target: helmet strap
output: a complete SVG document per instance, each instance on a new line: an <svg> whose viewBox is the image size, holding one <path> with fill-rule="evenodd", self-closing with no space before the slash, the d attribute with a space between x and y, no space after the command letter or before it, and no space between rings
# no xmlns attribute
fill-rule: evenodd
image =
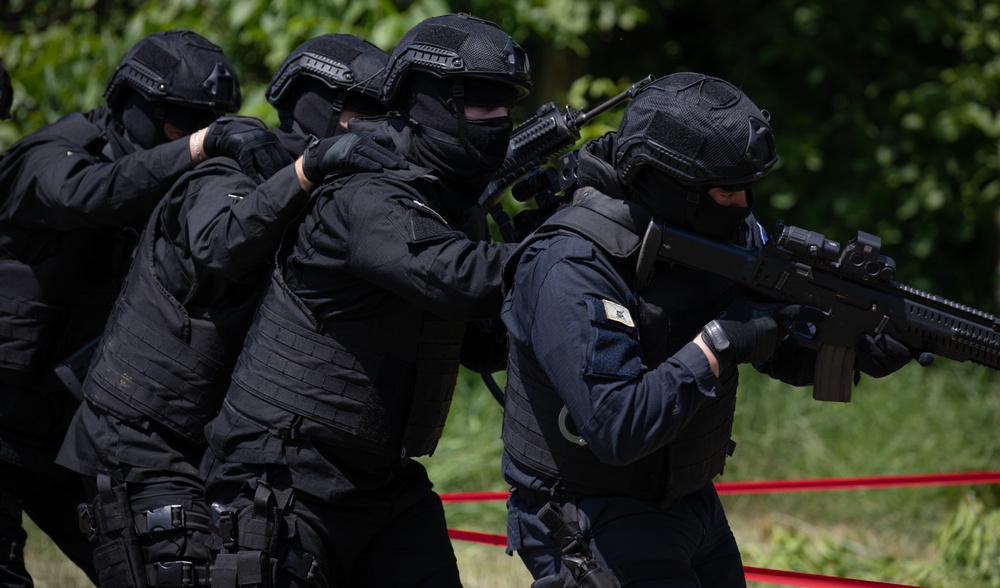
<svg viewBox="0 0 1000 588"><path fill-rule="evenodd" d="M465 112L465 108L464 95L465 97L464 84L460 78L455 78L452 87L452 94L455 104L455 109L458 122L459 139L462 145L468 145L467 132L467 124Z"/></svg>
<svg viewBox="0 0 1000 588"><path fill-rule="evenodd" d="M339 128L339 119L344 107L347 97L347 90L339 89L331 101L331 114L325 132L325 137L332 137L338 133Z"/></svg>
<svg viewBox="0 0 1000 588"><path fill-rule="evenodd" d="M166 133L165 129L166 115L166 110L163 103L159 101L153 102L154 106L152 114L152 119L154 123L157 137L161 137L166 142Z"/></svg>
<svg viewBox="0 0 1000 588"><path fill-rule="evenodd" d="M701 186L698 185L687 186L685 216L685 223L689 226L693 226L698 207L701 197Z"/></svg>

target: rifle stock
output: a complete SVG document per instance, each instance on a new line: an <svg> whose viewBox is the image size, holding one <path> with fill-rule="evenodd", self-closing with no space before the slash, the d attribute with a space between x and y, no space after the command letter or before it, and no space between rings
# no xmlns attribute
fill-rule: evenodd
<svg viewBox="0 0 1000 588"><path fill-rule="evenodd" d="M969 361L1000 371L1000 318L983 311L895 282L895 262L881 253L881 238L861 231L841 250L839 243L826 239L822 234L778 223L774 232L762 249L750 250L653 220L647 229L643 248L650 253L639 259L639 271L649 271L651 253L655 251L655 260L678 264L727 277L755 294L777 302L813 306L828 313L828 317L808 334L795 330L791 331L803 344L818 350L813 396L818 400L850 402L855 358L854 346L861 335L887 333L916 352L924 352L961 362Z"/></svg>

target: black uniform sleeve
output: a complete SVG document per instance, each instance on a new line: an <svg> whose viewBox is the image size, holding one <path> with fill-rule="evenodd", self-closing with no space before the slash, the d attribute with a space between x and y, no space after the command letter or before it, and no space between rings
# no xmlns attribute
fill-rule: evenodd
<svg viewBox="0 0 1000 588"><path fill-rule="evenodd" d="M502 301L501 286L501 268L503 262L516 245L473 241L462 232L453 228L436 212L423 203L410 185L403 182L392 182L383 176L369 175L348 198L341 191L332 198L337 217L348 219L346 224L324 214L324 226L335 238L338 233L348 235L347 266L353 274L410 301L414 305L439 316L455 320L497 319ZM326 255L336 257L345 255L334 246ZM324 247L321 239L316 247Z"/></svg>
<svg viewBox="0 0 1000 588"><path fill-rule="evenodd" d="M198 179L194 204L187 212L189 246L193 257L209 271L236 282L247 273L271 261L286 226L299 214L310 197L299 184L294 168L290 165L275 174L259 186L243 174L228 167L218 166L216 172Z"/></svg>
<svg viewBox="0 0 1000 588"><path fill-rule="evenodd" d="M138 151L110 163L94 155L66 137L45 141L0 160L0 173L15 179L9 190L9 203L5 206L4 217L22 226L61 230L129 224L144 218L182 173L191 168L187 137L146 150ZM7 166L17 166L15 171Z"/></svg>

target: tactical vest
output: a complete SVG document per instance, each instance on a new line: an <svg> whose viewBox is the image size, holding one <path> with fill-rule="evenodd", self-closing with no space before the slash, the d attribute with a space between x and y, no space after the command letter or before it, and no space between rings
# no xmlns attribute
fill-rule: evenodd
<svg viewBox="0 0 1000 588"><path fill-rule="evenodd" d="M247 287L238 304L225 308L188 308L176 299L157 276L154 267L154 243L162 238L159 220L172 200L164 200L157 207L145 231L122 293L118 299L84 386L84 393L89 400L128 419L146 417L165 425L178 434L197 443L204 443L203 427L217 413L228 387L233 367L240 350L262 287Z"/></svg>
<svg viewBox="0 0 1000 588"><path fill-rule="evenodd" d="M264 402L346 434L358 448L388 456L413 457L432 453L442 433L459 372L459 356L466 323L445 320L421 310L399 297L393 297L377 316L331 324L323 329L285 284L278 269L262 299L236 367L228 399L242 411L253 410L254 404ZM343 446L343 435L318 441Z"/></svg>
<svg viewBox="0 0 1000 588"><path fill-rule="evenodd" d="M19 160L34 149L56 138L71 140L96 157L104 146L103 131L79 113L74 113L22 139L3 154L3 164L0 171L0 233L0 349L0 368L41 375L57 361L74 352L100 334L118 291L121 268L116 265L117 253L122 248L118 229L43 230L21 226L11 217L11 210L23 198L33 198L34 194L18 178L23 166L31 163Z"/></svg>
<svg viewBox="0 0 1000 588"><path fill-rule="evenodd" d="M664 505L696 490L722 472L727 457L736 445L731 438L736 399L737 369L731 369L721 375L723 385L715 398L707 398L676 438L661 449L625 467L603 463L586 447L573 443L559 432L559 415L564 406L535 357L510 340L505 412L502 435L506 450L513 459L542 476L556 481L560 491L570 495L628 495L643 499L661 499ZM638 308L629 309L638 320L643 363L655 368L694 338L701 328L743 292L730 281L686 268L657 263L647 286L634 289ZM568 234L588 239L626 283L632 284L643 233L650 215L632 203L610 198L587 188L589 193L576 205L558 212L517 250L506 265L506 278L511 279L518 258L528 244L555 234Z"/></svg>

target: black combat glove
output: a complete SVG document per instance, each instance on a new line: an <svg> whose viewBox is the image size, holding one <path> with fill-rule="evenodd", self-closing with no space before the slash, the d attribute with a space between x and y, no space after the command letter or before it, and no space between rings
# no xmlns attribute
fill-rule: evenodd
<svg viewBox="0 0 1000 588"><path fill-rule="evenodd" d="M928 352L921 352L917 353L896 339L885 333L874 336L866 333L860 336L855 346L855 368L872 377L877 378L886 376L897 371L915 358L921 366L928 366L933 362L934 356Z"/></svg>
<svg viewBox="0 0 1000 588"><path fill-rule="evenodd" d="M260 120L252 117L228 116L217 119L209 126L204 139L204 149L207 156L226 156L236 161L240 166L244 174L258 183L262 182L279 170L292 162L290 155L277 138Z"/></svg>
<svg viewBox="0 0 1000 588"><path fill-rule="evenodd" d="M305 176L310 182L317 183L321 182L325 176L337 170L350 168L362 171L375 171L404 169L409 165L404 157L392 149L393 144L389 136L364 132L353 132L332 137L313 140L303 153L302 169Z"/></svg>
<svg viewBox="0 0 1000 588"><path fill-rule="evenodd" d="M767 361L774 353L779 344L788 333L790 323L795 322L818 323L825 319L826 314L817 308L801 305L769 304L756 304L743 299L733 303L716 319L705 325L700 336L714 353L722 371L731 366L742 363Z"/></svg>

